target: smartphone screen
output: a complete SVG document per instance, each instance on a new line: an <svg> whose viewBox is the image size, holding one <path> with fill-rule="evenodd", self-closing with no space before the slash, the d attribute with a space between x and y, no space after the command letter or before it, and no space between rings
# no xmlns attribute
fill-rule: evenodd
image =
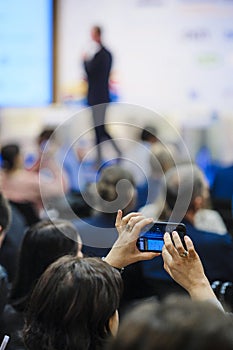
<svg viewBox="0 0 233 350"><path fill-rule="evenodd" d="M140 236L137 241L137 246L140 251L144 251L161 252L164 244L163 235L164 237L165 232L169 232L170 233L173 231L177 231L185 247L184 237L186 233L186 229L185 225L180 223L160 222L156 222L151 226L147 228L142 232L141 232Z"/></svg>

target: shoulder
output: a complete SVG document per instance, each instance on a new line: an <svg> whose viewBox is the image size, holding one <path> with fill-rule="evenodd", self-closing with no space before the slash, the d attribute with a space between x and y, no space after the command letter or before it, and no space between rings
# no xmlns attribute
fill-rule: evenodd
<svg viewBox="0 0 233 350"><path fill-rule="evenodd" d="M205 241L212 242L224 243L231 244L233 249L233 243L232 236L228 233L221 235L213 231L210 231L199 229L190 224L186 224L187 231L187 235L189 235L190 236L192 240L196 241L199 243L201 243Z"/></svg>
<svg viewBox="0 0 233 350"><path fill-rule="evenodd" d="M107 57L107 56L111 58L112 56L111 52L108 50L110 49L108 49L104 46L102 46L99 52L101 55L101 53Z"/></svg>

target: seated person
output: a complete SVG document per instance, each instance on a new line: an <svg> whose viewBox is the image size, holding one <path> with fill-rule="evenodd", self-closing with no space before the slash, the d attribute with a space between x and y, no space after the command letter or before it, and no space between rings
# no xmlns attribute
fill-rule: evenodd
<svg viewBox="0 0 233 350"><path fill-rule="evenodd" d="M159 302L153 299L148 300L141 303L132 309L121 322L117 336L107 348L109 350L178 350L182 349L189 350L210 350L222 348L228 350L233 349L233 335L232 318L225 314L214 305L207 301L193 301L186 298L177 297L173 296L166 299L159 303Z"/></svg>
<svg viewBox="0 0 233 350"><path fill-rule="evenodd" d="M211 189L211 196L213 204L214 209L218 211L222 217L227 228L229 232L233 235L233 217L232 210L233 188L233 180L232 182L233 174L233 165L232 165L218 169L215 175Z"/></svg>
<svg viewBox="0 0 233 350"><path fill-rule="evenodd" d="M123 208L124 215L133 210L136 202L136 193L134 179L131 173L117 165L113 165L103 169L97 182L98 183L92 185L93 193L88 197L86 199L95 211L93 215L89 218L80 220L80 219L75 220L74 223L80 235L83 242L83 254L90 256L96 256L101 257L107 254L115 241L117 237L117 232L115 228L115 221L116 213L119 208Z"/></svg>
<svg viewBox="0 0 233 350"><path fill-rule="evenodd" d="M10 206L9 205L7 201L0 192L0 253L2 248L2 247L5 237L6 232L10 224L11 216ZM3 266L0 265L0 317L7 301L8 291L8 277L6 271Z"/></svg>
<svg viewBox="0 0 233 350"><path fill-rule="evenodd" d="M8 201L6 199L0 191L0 264L4 267L7 273L8 281L10 284L14 278L16 271L20 246L23 238L26 227L25 221L20 213L15 206Z"/></svg>
<svg viewBox="0 0 233 350"><path fill-rule="evenodd" d="M205 199L205 181L202 173L196 166L192 165L183 164L169 170L166 174L167 193L165 206L161 220L165 221L178 222L182 221L186 225L187 233L193 241L204 266L207 278L211 282L216 280L233 282L233 245L232 238L229 234L221 235L214 233L214 226L211 233L198 229L194 225L194 218L196 213L202 206ZM123 277L125 282L125 299L128 301L137 298L155 295L161 299L173 292L183 293L186 291L176 284L164 270L162 257L150 261L139 263L126 269Z"/></svg>
<svg viewBox="0 0 233 350"><path fill-rule="evenodd" d="M129 171L134 174L135 182L137 186L143 186L147 178L150 174L150 163L149 165L150 151L152 146L159 143L158 134L156 128L152 125L148 125L142 128L138 128L138 133L136 141L132 142L132 146L130 148L130 142L128 149L124 152L124 156L121 162L122 166Z"/></svg>
<svg viewBox="0 0 233 350"><path fill-rule="evenodd" d="M65 186L61 180L59 172L54 172L53 168L49 169L49 176L42 173L40 175L36 172L27 171L24 167L22 156L19 145L15 144L9 144L2 147L1 151L2 161L2 170L0 174L2 190L5 197L16 205L19 204L19 210L20 208L20 204L25 203L31 203L35 214L39 217L43 208L43 203L42 198L45 200L52 197L61 196L64 194ZM31 213L25 218L29 221Z"/></svg>
<svg viewBox="0 0 233 350"><path fill-rule="evenodd" d="M73 256L78 256L82 257L81 248L81 242L78 243L79 237L75 228L70 222L62 220L54 220L54 222L46 221L42 221L28 228L25 234L22 244L19 256L18 267L17 273L10 292L8 303L5 307L0 322L0 335L8 334L11 337L7 348L10 350L16 349L18 346L24 348L22 343L21 334L23 326L24 314L28 304L28 300L31 292L38 279L47 267L53 262L60 257L69 254Z"/></svg>
<svg viewBox="0 0 233 350"><path fill-rule="evenodd" d="M165 194L165 179L164 177L166 172L175 165L175 162L173 152L166 147L160 143L155 143L151 148L150 159L149 157L150 170L151 170L147 180L148 191L147 204L139 210L146 216L153 216L156 220L159 216L163 206Z"/></svg>
<svg viewBox="0 0 233 350"><path fill-rule="evenodd" d="M164 207L164 203L166 194L165 173L176 164L178 164L174 156L172 150L170 150L161 144L155 144L151 149L150 163L151 167L151 175L148 179L148 195L147 204L139 210L146 216L152 216L155 220L159 219L159 218ZM223 234L227 234L227 229L225 224L219 213L211 208L211 202L208 184L206 180L205 197L202 206L195 214L194 221L194 226L201 230L207 231L211 231L213 226L215 229L215 233ZM204 176L202 181L205 181Z"/></svg>
<svg viewBox="0 0 233 350"><path fill-rule="evenodd" d="M119 210L116 220L116 226L119 232L119 236L105 260L94 258L63 257L48 267L41 277L33 290L26 315L26 324L24 330L24 341L28 350L54 349L58 350L71 349L88 350L103 349L110 335L115 335L118 327L118 308L122 291L122 280L120 274L117 270L129 264L142 259L151 259L159 254L153 253L140 253L136 247L136 241L142 228L153 221L135 213L129 214L122 218L122 211Z"/></svg>

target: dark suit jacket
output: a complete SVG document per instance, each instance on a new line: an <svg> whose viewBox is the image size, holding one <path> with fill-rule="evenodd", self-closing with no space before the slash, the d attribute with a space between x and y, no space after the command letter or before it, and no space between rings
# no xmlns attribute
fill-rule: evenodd
<svg viewBox="0 0 233 350"><path fill-rule="evenodd" d="M100 50L94 56L91 60L84 61L84 67L87 75L88 85L88 90L87 101L90 106L93 106L98 104L110 102L109 91L109 76L111 68L112 62L112 56L110 52L106 48L102 46Z"/></svg>

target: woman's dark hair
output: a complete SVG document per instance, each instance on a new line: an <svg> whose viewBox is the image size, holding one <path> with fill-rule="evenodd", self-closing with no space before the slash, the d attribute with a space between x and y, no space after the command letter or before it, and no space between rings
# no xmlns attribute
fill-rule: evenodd
<svg viewBox="0 0 233 350"><path fill-rule="evenodd" d="M76 255L78 248L78 234L73 224L65 220L54 220L53 223L47 219L32 226L26 231L21 247L19 258L19 263L15 281L14 281L10 297L10 303L19 311L24 311L27 304L29 295L37 281L49 265L59 258L65 255Z"/></svg>
<svg viewBox="0 0 233 350"><path fill-rule="evenodd" d="M6 145L1 148L2 166L3 169L9 170L13 169L15 165L15 161L16 157L20 154L20 150L19 145L15 144L10 144Z"/></svg>
<svg viewBox="0 0 233 350"><path fill-rule="evenodd" d="M26 320L24 332L24 341L28 350L91 350L102 349L110 334L109 319L113 316L119 305L122 288L122 280L119 272L115 269L100 259L96 258L85 258L81 259L73 257L63 257L48 267L36 285L31 297L26 315Z"/></svg>
<svg viewBox="0 0 233 350"><path fill-rule="evenodd" d="M178 350L182 349L189 350L217 350L221 349L228 350L233 350L233 318L225 313L215 305L206 301L193 301L185 297L170 297L159 303L154 300L147 301L138 306L126 315L125 319L122 322L117 337L107 349L110 350Z"/></svg>

